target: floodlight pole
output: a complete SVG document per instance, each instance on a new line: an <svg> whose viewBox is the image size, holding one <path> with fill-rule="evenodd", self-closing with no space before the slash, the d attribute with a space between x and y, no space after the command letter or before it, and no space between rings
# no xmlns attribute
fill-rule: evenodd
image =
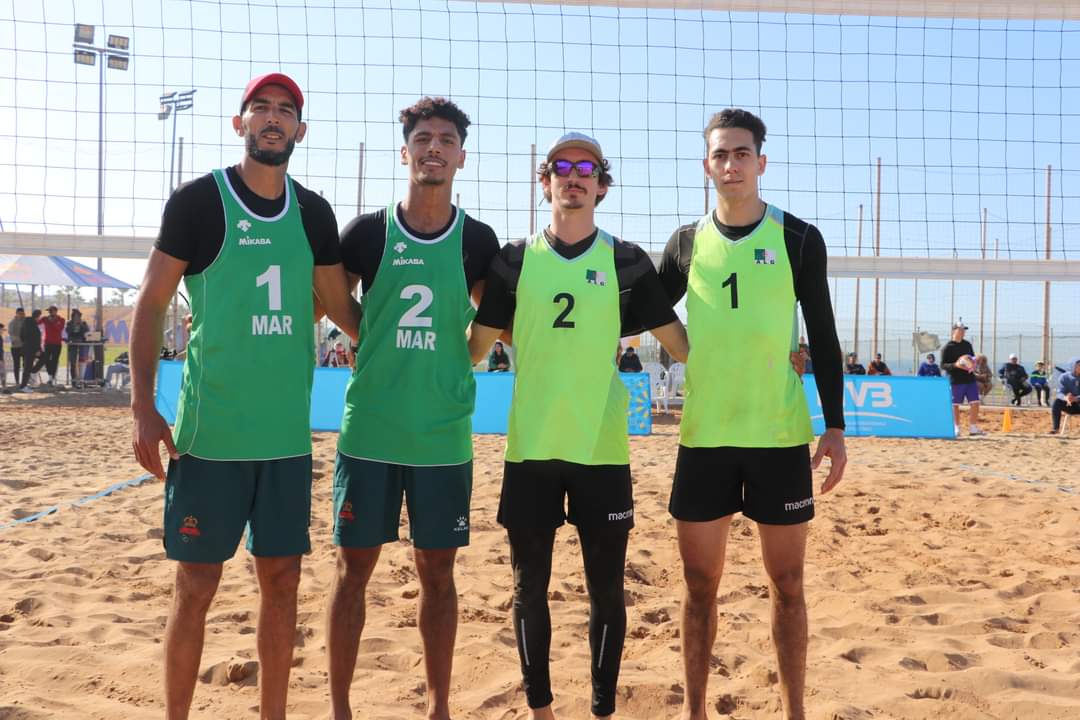
<svg viewBox="0 0 1080 720"><path fill-rule="evenodd" d="M98 197L97 230L98 236L104 236L104 209L103 205L104 191L104 110L105 75L106 64L112 59L118 60L117 69L126 70L130 54L128 50L130 38L110 35L105 47L96 47L93 42L94 27L77 24L74 46L76 53L76 62L79 63L79 54L96 53L99 67L99 104L98 117L99 123L98 146ZM96 328L98 332L104 332L103 313L103 291L99 286L97 293L95 312ZM103 271L103 258L99 255L97 259L97 271ZM81 31L89 28L89 36L81 37Z"/></svg>

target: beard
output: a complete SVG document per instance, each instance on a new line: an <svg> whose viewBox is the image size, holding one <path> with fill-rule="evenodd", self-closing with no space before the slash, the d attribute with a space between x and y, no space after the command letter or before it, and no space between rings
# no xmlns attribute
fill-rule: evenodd
<svg viewBox="0 0 1080 720"><path fill-rule="evenodd" d="M279 166L287 163L295 147L295 139L288 140L284 149L279 151L265 150L259 148L257 142L257 136L253 133L248 133L246 137L246 149L248 157L257 162L269 166Z"/></svg>

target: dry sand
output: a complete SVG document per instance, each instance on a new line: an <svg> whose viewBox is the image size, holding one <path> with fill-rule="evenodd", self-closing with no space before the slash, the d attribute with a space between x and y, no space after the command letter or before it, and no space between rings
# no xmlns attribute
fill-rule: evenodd
<svg viewBox="0 0 1080 720"><path fill-rule="evenodd" d="M1046 437L1047 413L1022 412L1012 433L956 441L849 439L849 473L836 491L820 498L810 537L806 580L810 621L808 708L810 718L862 720L868 718L1080 718L1080 504L1077 455L1080 429L1067 438ZM65 504L142 473L131 457L126 395L0 396L0 525L60 502L58 513L0 531L0 720L161 718L161 634L169 607L173 566L163 558L160 524L163 488L152 481L74 508ZM676 718L681 698L678 622L681 579L672 521L665 512L678 428L670 423L631 443L638 514L627 563L628 633L620 685L618 718ZM451 704L456 717L490 720L526 717L509 617L511 580L505 536L495 522L503 437L477 436L472 545L458 555L460 618ZM767 590L753 524L736 519L719 604L720 619L709 690L711 717L779 718L775 663L769 636ZM368 617L352 694L358 718L371 720L421 717L423 677L415 608L418 587L408 541L388 545L371 582ZM227 567L210 614L193 718L257 718L256 589L251 558L241 549ZM289 718L327 717L324 610L333 564L329 518L335 435L316 435L313 552L304 562ZM552 650L555 708L560 718L588 717L587 602L575 535L566 527L559 533L550 596L555 629ZM999 428L1001 414L992 412L985 426Z"/></svg>

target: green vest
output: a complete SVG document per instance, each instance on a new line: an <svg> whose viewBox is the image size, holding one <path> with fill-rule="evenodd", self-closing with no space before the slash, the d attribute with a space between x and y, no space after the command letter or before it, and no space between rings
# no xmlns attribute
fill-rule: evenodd
<svg viewBox="0 0 1080 720"><path fill-rule="evenodd" d="M620 337L619 291L615 267L613 238L601 229L589 250L569 261L554 251L541 231L528 241L516 294L516 307L513 325L516 370L505 459L512 462L555 459L587 465L624 465L629 463L627 433L628 391L618 375L614 360Z"/></svg>
<svg viewBox="0 0 1080 720"><path fill-rule="evenodd" d="M681 443L689 447L790 447L809 443L813 436L806 399L799 375L791 368L790 353L797 348L797 323L793 276L784 238L783 211L770 205L760 225L749 235L735 242L720 234L710 214L698 221L689 272L687 296L687 326L691 351L687 363L684 414L680 425Z"/></svg>
<svg viewBox="0 0 1080 720"><path fill-rule="evenodd" d="M313 256L304 228L291 179L285 178L285 208L274 218L262 218L249 211L238 198L224 171L212 171L223 203L226 230L218 257L203 272L185 277L193 317L174 434L177 451L212 460L260 460L293 457L311 453L310 402L314 363L312 280Z"/></svg>
<svg viewBox="0 0 1080 720"><path fill-rule="evenodd" d="M385 246L374 283L362 299L360 338L354 372L349 381L338 450L349 457L410 466L458 465L472 460L471 418L475 400L475 384L465 332L475 312L469 297L463 262L462 237L465 213L458 208L455 222L445 234L431 241L418 238L399 225L394 204L387 209Z"/></svg>

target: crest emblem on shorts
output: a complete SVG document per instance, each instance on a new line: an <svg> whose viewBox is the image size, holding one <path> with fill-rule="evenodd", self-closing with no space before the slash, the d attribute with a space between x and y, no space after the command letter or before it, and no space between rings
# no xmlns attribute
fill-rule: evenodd
<svg viewBox="0 0 1080 720"><path fill-rule="evenodd" d="M468 520L466 516L459 516L457 519L456 526L453 530L457 532L466 531L469 529Z"/></svg>
<svg viewBox="0 0 1080 720"><path fill-rule="evenodd" d="M241 219L237 224L237 228L243 232L248 232L252 226L252 224L249 220L245 219Z"/></svg>
<svg viewBox="0 0 1080 720"><path fill-rule="evenodd" d="M406 250L407 246L403 241L398 241L392 248L398 253L402 253Z"/></svg>
<svg viewBox="0 0 1080 720"><path fill-rule="evenodd" d="M199 537L202 533L198 528L198 520L196 516L189 515L184 518L182 525L179 531L182 536L184 541L187 542L189 538Z"/></svg>
<svg viewBox="0 0 1080 720"><path fill-rule="evenodd" d="M346 521L351 521L355 519L352 509L352 505L351 501L345 501L343 504L341 509L338 514L339 519Z"/></svg>
<svg viewBox="0 0 1080 720"><path fill-rule="evenodd" d="M754 249L754 263L764 265L772 265L776 264L776 256L774 251L767 249Z"/></svg>
<svg viewBox="0 0 1080 720"><path fill-rule="evenodd" d="M586 283L601 286L606 286L606 271L586 270Z"/></svg>

